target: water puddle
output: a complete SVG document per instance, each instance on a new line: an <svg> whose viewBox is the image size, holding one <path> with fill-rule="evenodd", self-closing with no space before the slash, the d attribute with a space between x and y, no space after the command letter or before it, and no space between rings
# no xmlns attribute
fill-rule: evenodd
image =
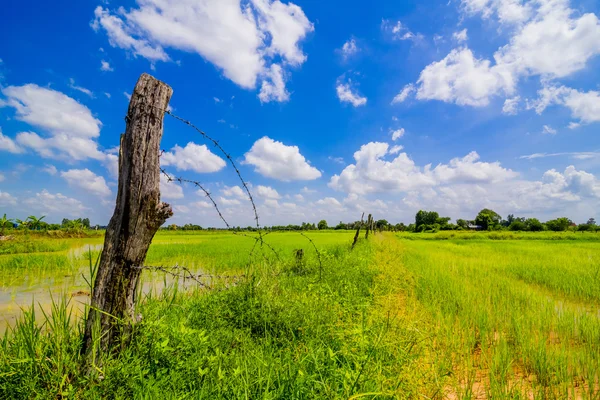
<svg viewBox="0 0 600 400"><path fill-rule="evenodd" d="M89 254L92 253L92 262L95 262L102 248L102 244L93 244L71 248L62 254L68 258L69 262L67 267L32 269L26 268L8 273L0 271L0 337L6 331L7 327L12 327L24 310L35 306L37 322L44 322L44 315L40 310L48 314L52 307L53 302L58 302L65 298L70 299L70 307L74 318L82 315L86 305L90 300L89 286L86 280L89 280L90 270ZM164 288L177 283L181 289L197 287L198 283L188 279L177 278L161 272L146 272L142 274L140 285L142 294L160 294ZM196 274L204 273L201 269L195 268L192 272Z"/></svg>

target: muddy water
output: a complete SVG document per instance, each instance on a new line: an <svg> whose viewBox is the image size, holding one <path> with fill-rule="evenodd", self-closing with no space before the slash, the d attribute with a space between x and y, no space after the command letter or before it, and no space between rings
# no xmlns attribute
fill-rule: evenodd
<svg viewBox="0 0 600 400"><path fill-rule="evenodd" d="M99 257L98 252L102 249L102 245L96 244L88 244L83 246L79 245L65 252L70 265L66 268L22 270L17 272L13 271L7 273L0 270L0 336L4 335L7 328L14 326L15 322L22 314L24 309L28 309L35 305L36 319L40 322L44 322L44 312L49 315L53 303L67 298L73 316L77 317L82 315L86 304L89 304L90 297L88 282L90 273L89 268L89 261L85 257L89 251L95 252L93 260ZM144 273L141 282L142 293L160 293L165 287L174 283L175 279L169 276L165 277L163 273ZM190 286L190 282L181 282L182 286ZM62 252L58 254L66 255Z"/></svg>

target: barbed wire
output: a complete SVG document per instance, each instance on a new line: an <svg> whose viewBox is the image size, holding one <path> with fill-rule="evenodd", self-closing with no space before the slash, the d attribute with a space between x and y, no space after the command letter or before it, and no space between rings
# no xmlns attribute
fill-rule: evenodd
<svg viewBox="0 0 600 400"><path fill-rule="evenodd" d="M196 131L203 137L207 140L213 143L214 146L222 153L232 166L243 186L249 199L253 209L257 230L262 244L262 234L260 228L259 218L257 208L252 195L247 184L243 178L240 171L237 166L230 154L219 144L219 142L211 137L191 122L185 119L174 114L168 110L164 110L166 114L179 121L189 126Z"/></svg>
<svg viewBox="0 0 600 400"><path fill-rule="evenodd" d="M211 202L217 213L226 226L233 234L253 239L255 242L253 249L250 253L250 257L253 253L254 248L259 241L261 245L265 245L271 250L278 260L280 260L280 257L277 251L268 243L263 240L263 235L259 235L259 237L254 236L235 231L225 218L223 214L220 210L216 202L209 191L198 181L193 180L180 177L171 176L164 168L160 167L160 171L166 178L168 182L189 183L194 185L200 189Z"/></svg>
<svg viewBox="0 0 600 400"><path fill-rule="evenodd" d="M199 274L195 274L187 267L176 264L173 266L152 266L146 265L132 267L141 270L159 271L178 279L183 279L184 283L187 279L195 281L199 285L207 289L213 289L213 286L207 283L205 279L216 280L214 279L227 280L231 280L234 285L238 284L241 280L245 278L246 274L234 275L219 275L203 273Z"/></svg>
<svg viewBox="0 0 600 400"><path fill-rule="evenodd" d="M302 231L295 230L291 229L272 229L264 233L263 238L268 235L272 233L292 232L298 234L302 236L310 242L314 249L316 253L319 266L319 280L321 280L323 268L322 262L321 253L316 245L313 240L309 237ZM254 246L251 252L251 255L254 250Z"/></svg>
<svg viewBox="0 0 600 400"><path fill-rule="evenodd" d="M254 243L249 255L251 258L257 246L260 242L260 247L267 246L273 253L279 262L281 259L277 251L268 243L264 241L264 236L273 232L272 230L263 235L260 225L258 211L254 198L236 163L228 152L222 147L218 141L210 136L190 121L175 114L171 111L167 109L163 109L155 106L151 106L168 115L174 119L190 127L199 133L202 137L210 142L219 150L232 166L244 189L251 204L254 215L258 237L237 231L228 223L211 194L199 181L170 175L164 168L160 167L160 171L166 178L168 182L189 183L199 188L211 202L219 217L230 231L239 236L247 237L253 239ZM321 279L323 269L321 253L313 240L302 232L296 231L292 231L299 234L309 241L315 250L319 264L319 280ZM184 269L184 273L189 273L189 270ZM160 155L164 153L163 149ZM125 119L129 118L128 114ZM263 257L265 256L263 251Z"/></svg>

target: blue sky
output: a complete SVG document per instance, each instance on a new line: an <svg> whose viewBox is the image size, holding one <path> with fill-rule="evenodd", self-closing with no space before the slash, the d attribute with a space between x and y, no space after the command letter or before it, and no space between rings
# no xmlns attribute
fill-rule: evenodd
<svg viewBox="0 0 600 400"><path fill-rule="evenodd" d="M112 212L116 190L116 151L130 94L140 73L147 72L171 85L175 92L170 104L174 113L192 121L216 139L232 154L256 197L262 224L357 220L363 210L394 222L410 222L418 209L433 209L453 218L473 218L478 210L488 206L503 215L534 216L544 219L566 215L581 223L594 216L600 199L600 147L597 134L600 120L600 4L594 1L538 0L468 0L444 2L346 2L249 0L187 0L81 1L66 5L28 0L6 4L0 19L0 77L0 211L18 219L34 213L56 222L65 217L90 217L93 223L106 224ZM251 224L251 210L233 170L196 132L166 116L162 164L171 174L203 182L234 226ZM194 187L163 184L163 199L174 206L175 216L168 222L221 226L217 216Z"/></svg>

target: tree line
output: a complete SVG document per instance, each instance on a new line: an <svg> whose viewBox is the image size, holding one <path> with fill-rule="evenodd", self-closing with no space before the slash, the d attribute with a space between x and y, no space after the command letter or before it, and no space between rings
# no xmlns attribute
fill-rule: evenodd
<svg viewBox="0 0 600 400"><path fill-rule="evenodd" d="M416 213L415 219L415 223L407 226L405 230L413 232L434 232L442 230L480 230L491 231L495 230L528 231L536 232L541 231L565 231L569 230L578 231L596 231L600 229L594 218L589 218L587 222L582 224L577 224L567 217L562 217L542 222L536 218L531 218L517 217L513 214L509 214L504 220L499 213L487 208L480 211L473 220L457 219L455 224L451 223L449 217L440 217L438 213L434 211L427 211L421 210Z"/></svg>
<svg viewBox="0 0 600 400"><path fill-rule="evenodd" d="M438 212L432 211L419 210L415 216L415 222L407 225L403 223L391 224L385 219L375 220L376 229L382 231L434 232L445 230L482 230L486 231L495 230L526 231L596 231L600 229L594 218L590 218L586 223L577 224L567 217L558 218L542 222L536 218L517 217L511 213L504 219L496 212L490 209L482 209L473 220L459 219L453 224L450 217L440 217ZM0 234L4 235L7 229L14 229L28 231L63 231L71 233L81 232L92 229L105 229L104 225L90 225L89 218L70 219L64 218L60 224L54 224L44 221L45 216L38 217L31 215L24 220L16 219L8 219L5 213L0 220ZM317 223L303 222L299 224L277 225L261 227L261 230L272 231L300 231L323 230L355 230L364 223L360 220L349 222L341 221L333 226L329 226L326 220L322 219ZM213 231L220 230L243 231L257 231L257 226L223 228L207 227L189 223L184 225L171 224L161 228L162 230L181 231L198 231L202 230Z"/></svg>
<svg viewBox="0 0 600 400"><path fill-rule="evenodd" d="M11 229L23 231L37 231L46 232L50 231L81 232L92 229L102 229L103 227L97 225L93 227L90 224L89 218L68 219L64 218L60 224L44 222L45 216L38 217L33 215L28 216L25 220L8 218L5 213L1 219L0 217L0 234L4 235L7 230Z"/></svg>

